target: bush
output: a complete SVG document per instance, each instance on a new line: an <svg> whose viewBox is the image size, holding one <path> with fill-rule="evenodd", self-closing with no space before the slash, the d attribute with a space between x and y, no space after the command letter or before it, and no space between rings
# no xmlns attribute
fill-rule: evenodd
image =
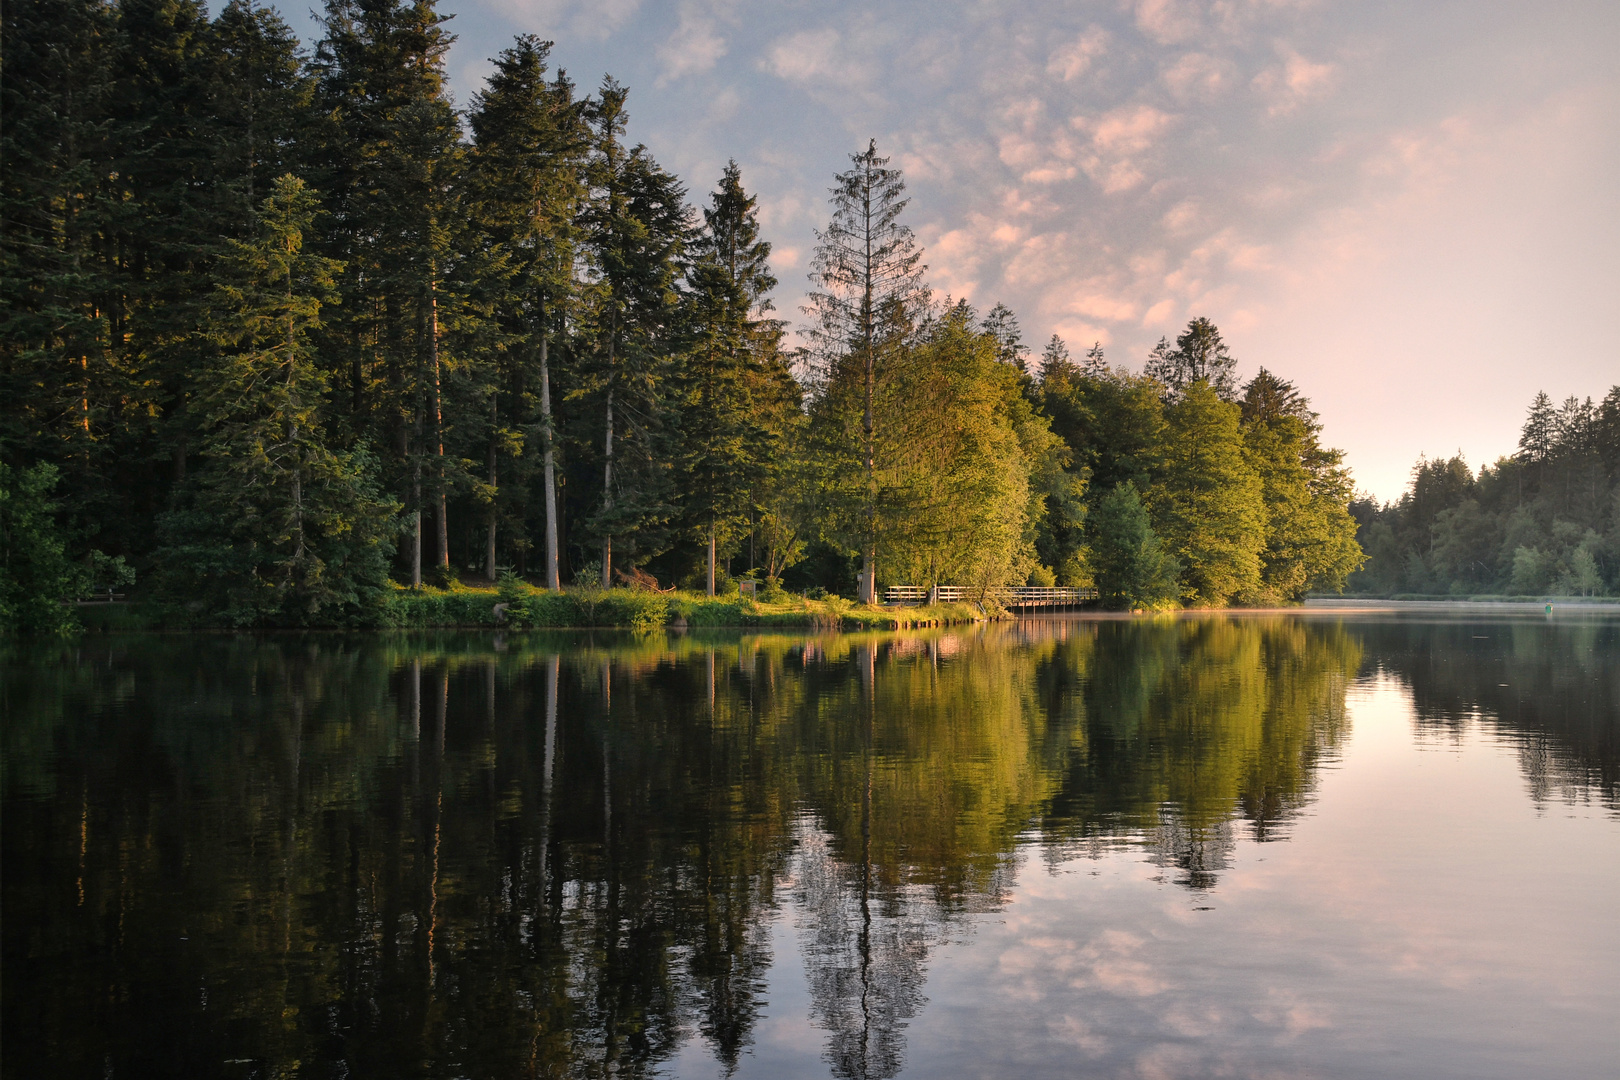
<svg viewBox="0 0 1620 1080"><path fill-rule="evenodd" d="M516 627L619 627L643 631L657 629L665 625L670 615L670 601L667 595L632 589L577 588L566 592L534 591L531 595L511 601L506 613L508 623Z"/></svg>
<svg viewBox="0 0 1620 1080"><path fill-rule="evenodd" d="M43 463L31 469L15 471L0 461L0 632L62 633L76 628L73 611L63 604L81 588L81 576L65 556L65 544L54 517L57 507L50 497L58 477L55 466Z"/></svg>
<svg viewBox="0 0 1620 1080"><path fill-rule="evenodd" d="M458 626L495 626L496 622L494 608L500 597L496 590L479 590L457 586L447 589L424 588L418 589L397 588L385 598L380 620L383 627L408 628Z"/></svg>

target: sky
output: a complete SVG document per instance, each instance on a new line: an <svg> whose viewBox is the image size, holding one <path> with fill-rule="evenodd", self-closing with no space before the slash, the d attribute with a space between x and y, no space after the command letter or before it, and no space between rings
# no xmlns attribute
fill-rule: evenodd
<svg viewBox="0 0 1620 1080"><path fill-rule="evenodd" d="M870 139L904 171L912 201L905 216L924 246L932 286L986 310L999 300L1013 308L1035 353L1056 332L1076 355L1100 341L1110 362L1139 371L1154 343L1203 315L1219 326L1245 377L1264 367L1296 383L1322 417L1328 442L1345 450L1359 487L1386 501L1401 494L1415 459L1463 453L1474 467L1511 452L1534 393L1600 398L1620 376L1620 3L1184 0L875 3L706 0L439 0L458 39L447 62L457 104L469 107L496 54L523 32L556 41L552 59L586 92L610 74L629 87L629 136L683 178L698 203L735 158L774 247L778 312L795 322L832 178ZM316 24L289 8L295 28L312 43Z"/></svg>

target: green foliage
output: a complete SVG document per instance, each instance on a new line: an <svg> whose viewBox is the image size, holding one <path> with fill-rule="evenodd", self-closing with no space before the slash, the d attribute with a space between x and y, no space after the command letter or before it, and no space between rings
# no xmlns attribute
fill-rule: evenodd
<svg viewBox="0 0 1620 1080"><path fill-rule="evenodd" d="M1201 380L1189 384L1165 412L1166 426L1162 465L1149 499L1155 526L1170 552L1183 565L1183 597L1193 604L1217 606L1259 598L1261 591L1261 553L1266 537L1267 513L1260 480L1246 456L1239 407L1222 399L1210 384Z"/></svg>
<svg viewBox="0 0 1620 1080"><path fill-rule="evenodd" d="M260 214L260 233L253 243L233 243L212 326L221 355L199 406L206 418L206 461L159 524L164 543L158 553L164 592L190 609L232 624L331 622L335 613L366 608L385 583L395 506L376 492L364 449L338 453L329 447L322 407L327 382L313 355L309 337L319 328L322 303L334 297L336 264L303 249L316 214L317 200L300 179L279 177Z"/></svg>
<svg viewBox="0 0 1620 1080"><path fill-rule="evenodd" d="M1345 539L1346 476L1301 403L1262 423L1243 413L1244 444L1270 517L1254 518L1242 471L1185 460L1193 386L1208 379L1223 402L1232 397L1232 356L1207 318L1155 353L1149 377L1109 369L1097 344L1077 364L1054 337L1033 380L1017 316L1001 303L980 314L929 291L900 172L870 144L840 175L814 258L805 352L790 350L769 298L775 284L753 194L730 163L697 218L682 183L629 135L626 88L609 79L587 96L550 65L552 43L524 35L499 54L461 123L446 86L447 18L432 0L329 0L309 53L275 11L241 0L108 5L87 0L35 0L7 13L0 84L0 448L8 461L56 468L62 556L105 590L139 567L141 596L169 622L229 626L362 625L394 618L393 580L453 587L459 572L510 565L549 582L704 581L712 536L717 587L747 563L777 602L786 586L872 593L879 583L957 583L991 591L1049 571L1064 586L1093 581L1087 519L1100 495L1133 482L1166 544L1183 545L1188 594L1203 602L1279 600L1335 585L1355 555ZM1542 401L1524 465L1583 507L1530 523L1443 501L1418 527L1450 530L1430 552L1393 529L1394 560L1424 586L1522 546L1552 554L1549 580L1583 590L1614 578L1617 545L1589 504L1603 483L1561 472L1565 446L1588 446L1616 410ZM412 626L475 617L448 600L411 599L397 613ZM1212 507L1253 523L1264 544L1251 573ZM604 598L546 619L647 623ZM1560 520L1584 531L1554 538Z"/></svg>
<svg viewBox="0 0 1620 1080"><path fill-rule="evenodd" d="M395 587L385 594L379 611L375 616L377 625L390 628L456 627L493 626L498 622L494 610L501 597L493 590L483 590L454 587L442 589L428 587L409 589Z"/></svg>
<svg viewBox="0 0 1620 1080"><path fill-rule="evenodd" d="M47 462L19 471L0 460L0 633L61 633L75 628L73 610L64 603L74 598L81 584L81 575L65 555L65 543L55 517L58 507L51 497L59 476L55 467Z"/></svg>
<svg viewBox="0 0 1620 1080"><path fill-rule="evenodd" d="M1382 506L1361 498L1350 507L1362 526L1360 538L1367 565L1350 578L1350 588L1366 594L1620 596L1620 386L1598 403L1570 398L1559 408L1542 392L1530 404L1517 455L1473 471L1462 458L1422 459L1414 466L1410 487L1397 502Z"/></svg>
<svg viewBox="0 0 1620 1080"><path fill-rule="evenodd" d="M1148 512L1133 484L1126 480L1103 496L1088 521L1091 540L1091 564L1103 606L1123 610L1140 609L1155 610L1173 606L1179 596L1178 576L1180 567L1151 527Z"/></svg>
<svg viewBox="0 0 1620 1080"><path fill-rule="evenodd" d="M1242 406L1244 441L1248 460L1259 477L1266 514L1265 546L1261 553L1261 599L1269 602L1302 600L1308 590L1341 592L1349 575L1366 560L1355 540L1356 523L1347 510L1352 485L1340 451L1321 448L1317 438L1321 425L1292 385L1262 369L1245 388Z"/></svg>

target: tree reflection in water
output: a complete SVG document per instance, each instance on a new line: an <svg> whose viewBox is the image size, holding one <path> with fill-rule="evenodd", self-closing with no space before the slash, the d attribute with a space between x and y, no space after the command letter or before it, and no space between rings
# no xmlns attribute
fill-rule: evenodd
<svg viewBox="0 0 1620 1080"><path fill-rule="evenodd" d="M1007 896L1021 839L1051 861L1134 844L1190 888L1214 888L1240 834L1276 840L1310 796L1316 770L1345 738L1345 690L1360 671L1409 679L1427 724L1489 711L1523 731L1527 772L1543 792L1592 791L1613 803L1616 747L1570 703L1583 693L1615 709L1614 684L1540 675L1548 651L1581 642L1507 636L1467 663L1495 664L1536 688L1530 699L1464 693L1480 679L1424 661L1423 642L1388 629L1283 617L1033 623L921 634L596 637L581 635L95 639L5 662L3 1030L8 1074L641 1076L696 1035L730 1073L762 1018L773 920L792 920L832 1075L888 1078L904 1065L905 1025L923 1008L929 953Z"/></svg>

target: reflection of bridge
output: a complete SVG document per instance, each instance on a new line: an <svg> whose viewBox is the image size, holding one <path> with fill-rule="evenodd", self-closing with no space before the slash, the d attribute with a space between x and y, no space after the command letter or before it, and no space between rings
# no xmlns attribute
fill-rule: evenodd
<svg viewBox="0 0 1620 1080"><path fill-rule="evenodd" d="M991 589L963 586L942 586L937 587L933 602L979 602L992 599L1009 609L1075 606L1097 599L1096 589L1060 587L1020 587ZM897 605L921 604L930 602L929 589L907 585L891 585L884 591L884 604Z"/></svg>

